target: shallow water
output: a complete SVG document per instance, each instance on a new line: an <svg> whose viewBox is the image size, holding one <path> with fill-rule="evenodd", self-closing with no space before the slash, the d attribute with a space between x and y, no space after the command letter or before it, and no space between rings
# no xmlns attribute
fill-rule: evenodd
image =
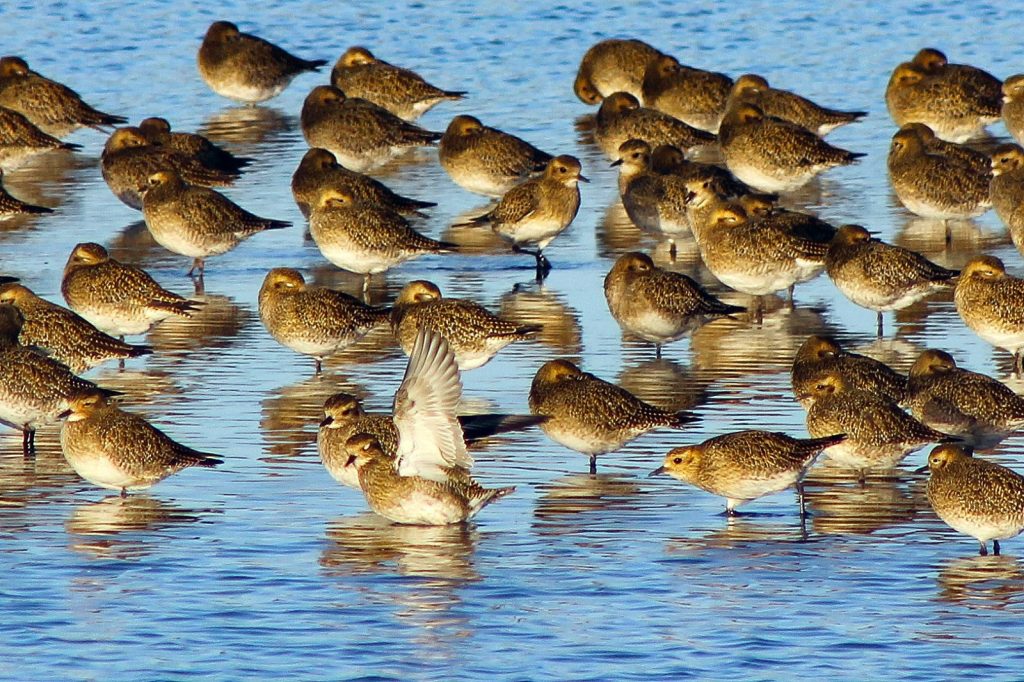
<svg viewBox="0 0 1024 682"><path fill-rule="evenodd" d="M53 427L40 433L36 458L22 459L18 433L0 431L0 548L8 571L0 589L0 672L11 679L346 677L548 679L669 678L948 678L968 672L996 679L1020 678L1024 585L1021 540L1005 542L1006 557L976 557L976 544L948 529L929 510L913 454L897 479L872 479L863 487L824 469L814 472L807 491L812 517L802 535L790 493L760 500L743 519L724 519L721 500L668 479L646 479L667 449L727 431L764 426L803 435L805 414L790 395L788 369L794 351L809 333L829 333L904 370L923 347L944 347L965 367L1007 378L1011 359L966 331L946 295L886 318L887 338L874 340L874 314L847 303L824 277L798 288L795 312L776 302L763 323L717 321L655 359L652 348L623 338L605 306L600 284L616 255L639 247L666 261L666 248L630 226L617 202L615 174L597 150L579 142L574 120L589 111L572 96L571 81L583 50L602 36L638 36L689 63L737 75L750 70L831 106L869 110L867 121L835 131L829 140L869 156L856 166L830 172L794 199L835 223L855 222L952 267L981 252L997 254L1019 275L1021 261L993 214L955 228L953 248L944 248L942 228L913 219L891 196L884 169L892 127L882 99L890 69L927 44L1003 77L1019 70L1020 13L1006 3L868 5L823 13L821 3L786 1L708 8L653 1L614 7L409 4L387 8L334 3L222 4L216 8L186 3L28 3L0 9L6 53L23 55L35 69L75 86L94 106L132 118L161 114L182 130L200 129L257 162L228 194L253 212L296 222L294 228L258 236L208 265L204 314L158 327L147 338L157 354L89 375L130 395L127 405L187 444L225 456L221 471L187 471L125 501L83 483L64 463ZM386 336L372 336L312 377L312 362L275 344L258 321L255 295L268 268L296 266L318 282L355 292L359 281L332 268L304 234L287 182L305 147L296 123L303 96L326 76L305 75L265 108L237 108L208 91L195 73L194 53L209 22L228 18L309 58L335 59L349 44L366 44L383 58L416 68L436 84L472 92L463 103L440 106L421 120L434 130L462 111L523 136L550 152L578 154L590 179L577 220L548 250L555 269L543 287L532 284L530 264L479 235L453 232L446 226L484 203L449 182L431 150L405 158L380 174L398 191L441 203L422 229L457 241L476 240L483 255L425 258L392 271L373 296L387 300L407 279L430 278L451 296L468 296L512 316L546 325L538 343L516 345L463 377L468 408L524 413L532 373L547 359L565 356L661 405L697 410L703 419L683 431L654 433L601 460L598 477L585 476L586 460L532 432L502 438L477 454L480 481L519 488L464 529L391 527L366 511L361 496L334 483L316 459L315 436L323 398L340 389L363 395L372 409L387 409L406 360ZM137 213L116 201L97 170L103 136L83 130L72 138L86 149L75 156L52 155L6 178L12 193L59 209L52 217L0 224L0 271L18 275L39 294L59 301L60 271L74 243L97 240L183 294L190 290L186 260L152 245ZM1012 436L997 449L998 461L1022 467L1024 439ZM684 249L676 267L715 284Z"/></svg>

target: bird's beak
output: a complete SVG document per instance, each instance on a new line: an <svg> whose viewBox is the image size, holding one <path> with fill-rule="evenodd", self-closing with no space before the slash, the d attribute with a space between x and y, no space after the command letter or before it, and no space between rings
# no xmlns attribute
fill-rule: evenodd
<svg viewBox="0 0 1024 682"><path fill-rule="evenodd" d="M684 197L684 204L690 204L697 196L695 192L691 191L687 191Z"/></svg>
<svg viewBox="0 0 1024 682"><path fill-rule="evenodd" d="M797 401L802 402L810 399L814 396L811 393L803 392L795 395Z"/></svg>
<svg viewBox="0 0 1024 682"><path fill-rule="evenodd" d="M353 465L357 459L355 455L350 455L345 464L346 468Z"/></svg>
<svg viewBox="0 0 1024 682"><path fill-rule="evenodd" d="M67 419L73 412L73 410L69 409L68 409L58 414L57 419L62 420Z"/></svg>
<svg viewBox="0 0 1024 682"><path fill-rule="evenodd" d="M590 181L588 178L582 175L578 175L578 181L586 183L589 183Z"/></svg>
<svg viewBox="0 0 1024 682"><path fill-rule="evenodd" d="M620 158L612 162L611 162L610 166L612 167L616 167L622 164L624 160Z"/></svg>
<svg viewBox="0 0 1024 682"><path fill-rule="evenodd" d="M320 427L324 427L328 426L334 422L334 420L332 416L326 416L320 423Z"/></svg>
<svg viewBox="0 0 1024 682"><path fill-rule="evenodd" d="M648 478L663 474L665 473L666 469L664 466L661 466L649 473Z"/></svg>
<svg viewBox="0 0 1024 682"><path fill-rule="evenodd" d="M929 471L929 467L926 463L926 465L914 470L914 473L919 474L926 473Z"/></svg>

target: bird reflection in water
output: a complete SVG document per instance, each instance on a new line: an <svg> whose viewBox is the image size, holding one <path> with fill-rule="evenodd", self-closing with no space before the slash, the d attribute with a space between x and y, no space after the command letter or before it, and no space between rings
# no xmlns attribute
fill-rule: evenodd
<svg viewBox="0 0 1024 682"><path fill-rule="evenodd" d="M198 522L215 510L188 510L144 494L136 494L128 496L111 495L98 501L85 503L75 507L65 525L72 549L99 559L114 559L123 560L139 558L147 555L164 543L165 538L157 533L170 527Z"/></svg>
<svg viewBox="0 0 1024 682"><path fill-rule="evenodd" d="M949 561L941 567L937 576L938 599L944 602L982 609L1005 609L1012 606L1019 612L1024 604L1024 567L1016 557L1004 555L959 557Z"/></svg>
<svg viewBox="0 0 1024 682"><path fill-rule="evenodd" d="M461 213L454 217L442 233L439 239L459 245L459 252L463 254L509 254L509 244L487 226L471 225L465 224L472 219L489 212L496 206L496 202L492 201L486 204L477 206Z"/></svg>
<svg viewBox="0 0 1024 682"><path fill-rule="evenodd" d="M960 270L970 259L1012 242L1008 236L996 231L986 230L973 220L950 220L947 225L944 221L911 216L907 216L895 236L894 243L900 246L917 252L938 263L944 263L944 267ZM947 242L947 231L951 241Z"/></svg>
<svg viewBox="0 0 1024 682"><path fill-rule="evenodd" d="M721 514L708 520L709 524L719 521L721 525L707 533L696 537L669 539L665 546L665 553L670 556L677 555L691 555L697 552L719 549L731 550L748 549L754 550L759 561L763 561L764 555L774 553L773 547L784 547L794 543L806 542L809 538L806 528L792 511L793 506L787 505L786 510L778 514L746 511L737 516L728 516ZM778 520L782 517L788 517L783 520Z"/></svg>
<svg viewBox="0 0 1024 682"><path fill-rule="evenodd" d="M709 398L708 390L711 380L672 360L663 357L627 364L619 376L618 384L639 398L664 410L674 412L693 409L705 403ZM651 344L642 343L647 350Z"/></svg>
<svg viewBox="0 0 1024 682"><path fill-rule="evenodd" d="M500 302L499 316L520 324L538 324L542 327L535 337L538 342L557 351L568 359L580 362L582 351L582 332L579 312L568 304L564 295L542 284L532 282L527 284L516 284L510 292L503 295Z"/></svg>
<svg viewBox="0 0 1024 682"><path fill-rule="evenodd" d="M827 459L821 459L804 483L805 499L810 515L810 527L813 532L831 535L866 535L882 530L909 524L920 510L929 508L924 495L923 486L907 480L907 476L899 470L869 474L863 484L857 482L856 472L833 465Z"/></svg>
<svg viewBox="0 0 1024 682"><path fill-rule="evenodd" d="M539 496L534 512L535 519L533 525L542 535L572 535L592 524L606 526L619 524L624 512L640 510L642 506L641 498L645 493L634 477L611 474L571 474L537 486ZM610 524L602 524L593 517L608 517Z"/></svg>
<svg viewBox="0 0 1024 682"><path fill-rule="evenodd" d="M226 150L239 155L254 156L258 146L274 142L298 129L297 117L287 115L277 108L261 106L236 106L225 108L211 115L197 131L217 144L225 143Z"/></svg>
<svg viewBox="0 0 1024 682"><path fill-rule="evenodd" d="M362 386L333 378L327 380L322 376L309 376L298 382L270 391L261 403L260 429L264 442L265 462L280 457L286 458L301 454L308 450L315 455L319 423L324 417L323 405L327 398L338 392L347 392L363 400L368 394Z"/></svg>
<svg viewBox="0 0 1024 682"><path fill-rule="evenodd" d="M212 294L191 297L204 304L188 318L174 316L153 327L147 337L147 343L154 348L155 354L149 361L150 365L160 365L163 361L173 365L179 364L187 355L173 353L177 351L224 349L233 346L242 330L255 322L255 316L251 310L239 306L228 296ZM212 361L211 354L205 354L201 361L206 365Z"/></svg>

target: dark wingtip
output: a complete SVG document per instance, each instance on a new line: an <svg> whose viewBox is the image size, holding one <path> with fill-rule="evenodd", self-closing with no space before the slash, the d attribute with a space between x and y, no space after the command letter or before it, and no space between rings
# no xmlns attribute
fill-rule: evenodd
<svg viewBox="0 0 1024 682"><path fill-rule="evenodd" d="M282 229L287 228L292 226L292 223L289 221L273 220L269 220L266 229L270 230L275 229Z"/></svg>
<svg viewBox="0 0 1024 682"><path fill-rule="evenodd" d="M461 99L465 97L469 94L468 91L444 91L444 96L454 99Z"/></svg>
<svg viewBox="0 0 1024 682"><path fill-rule="evenodd" d="M210 455L206 455L201 453L198 455L202 458L198 461L197 460L196 466L211 468L224 463L224 460L218 457Z"/></svg>
<svg viewBox="0 0 1024 682"><path fill-rule="evenodd" d="M71 151L79 151L83 148L82 145L74 143L62 142L60 149Z"/></svg>
<svg viewBox="0 0 1024 682"><path fill-rule="evenodd" d="M145 345L135 345L130 347L129 356L133 358L138 357L145 355L153 354L154 352L153 348L149 346Z"/></svg>
<svg viewBox="0 0 1024 682"><path fill-rule="evenodd" d="M685 425L696 421L700 419L700 416L696 413L686 410L682 410L673 414L674 418L674 422L672 425L676 427L681 427Z"/></svg>
<svg viewBox="0 0 1024 682"><path fill-rule="evenodd" d="M316 71L328 64L328 60L303 60L303 67L305 70Z"/></svg>
<svg viewBox="0 0 1024 682"><path fill-rule="evenodd" d="M535 335L543 330L543 326L539 324L531 324L527 325L522 325L516 328L516 333L520 335L529 336Z"/></svg>

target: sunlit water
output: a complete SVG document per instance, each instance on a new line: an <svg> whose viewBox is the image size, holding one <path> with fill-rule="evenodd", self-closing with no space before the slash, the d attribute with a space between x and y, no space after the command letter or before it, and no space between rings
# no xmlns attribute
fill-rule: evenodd
<svg viewBox="0 0 1024 682"><path fill-rule="evenodd" d="M172 3L28 3L0 8L4 53L23 55L38 71L69 83L99 108L139 119L161 114L182 130L200 129L257 162L228 194L255 213L295 221L295 228L262 235L208 264L205 312L189 322L168 322L149 335L155 356L92 372L96 381L128 393L127 408L145 414L176 438L227 459L220 471L188 470L146 493L119 500L80 481L64 463L53 427L41 433L35 459L21 458L19 434L0 432L0 543L5 571L0 587L0 672L11 679L238 678L334 679L362 675L401 678L880 678L946 679L968 672L996 679L1021 677L1024 593L1023 541L1007 541L1003 557L976 558L976 544L945 527L928 508L912 454L900 478L856 483L817 472L807 491L812 517L803 536L789 493L756 502L746 518L726 520L719 499L668 480L646 478L668 448L740 428L767 427L803 435L804 415L787 388L791 355L809 333L829 333L904 370L923 347L942 346L969 368L1007 378L1011 361L964 329L947 295L886 318L887 339L874 341L874 314L847 303L824 277L798 289L795 312L776 303L761 326L727 320L705 327L655 360L652 348L622 338L601 295L601 280L616 256L631 249L653 250L664 263L667 249L629 226L617 201L614 172L595 149L580 143L573 121L588 111L571 94L572 77L584 49L603 36L638 36L694 65L735 74L754 71L826 104L871 112L866 121L834 132L831 142L869 155L857 166L830 172L795 199L835 223L856 222L954 268L976 253L995 253L1019 274L1021 261L993 215L955 229L952 249L944 249L941 227L918 222L898 206L887 185L884 158L893 129L882 96L891 68L927 44L1003 77L1022 70L1019 11L1008 4L960 3L829 9L824 4L786 0L735 9L650 2L605 9L489 2L473 9L432 3L387 7L370 3L223 3L217 7ZM510 347L488 365L463 376L470 409L524 412L532 374L544 360L565 356L659 404L696 410L703 419L682 432L658 432L601 459L598 477L585 476L586 460L532 432L504 438L477 454L479 478L488 485L517 485L517 491L464 528L391 527L366 511L361 495L334 483L316 459L315 434L323 399L339 389L358 393L375 409L387 409L406 362L387 336L373 336L313 378L311 361L274 344L257 320L255 295L268 268L296 266L319 282L355 291L359 281L330 267L304 233L287 181L305 148L296 120L304 94L327 75L304 75L265 108L237 108L206 90L194 68L194 55L207 24L228 18L307 57L333 60L350 44L364 44L386 59L416 68L436 84L472 93L463 103L438 107L421 121L436 130L461 111L525 137L548 151L580 155L589 178L578 220L547 252L555 268L543 288L532 284L530 264L482 235L450 232L452 220L484 204L448 181L431 150L413 155L381 174L397 191L441 203L422 229L458 241L475 240L483 254L424 259L392 271L373 295L385 301L409 278L433 279L447 295L467 297L546 328L539 342ZM0 270L19 276L40 295L59 300L60 270L75 242L102 241L120 258L143 264L166 286L188 294L187 261L152 245L138 215L111 196L98 172L102 135L84 130L72 138L86 149L75 156L52 155L6 180L14 194L58 208L53 216L0 226ZM1020 436L999 448L998 461L1022 466ZM715 284L684 247L677 267Z"/></svg>

